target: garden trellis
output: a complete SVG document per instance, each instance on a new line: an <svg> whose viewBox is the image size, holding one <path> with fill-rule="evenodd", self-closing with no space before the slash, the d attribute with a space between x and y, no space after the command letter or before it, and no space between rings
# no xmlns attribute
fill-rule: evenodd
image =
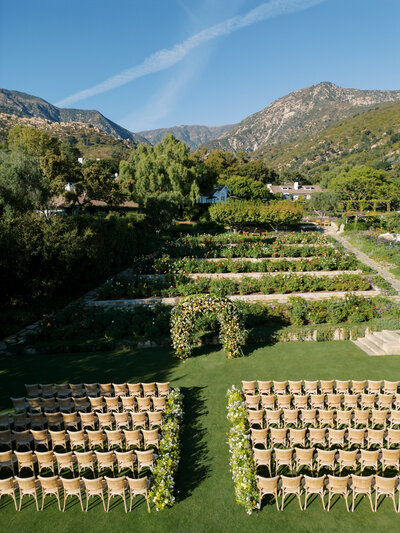
<svg viewBox="0 0 400 533"><path fill-rule="evenodd" d="M241 347L245 341L246 332L243 326L238 309L228 298L212 296L213 295L200 295L185 299L178 303L173 309L171 315L171 335L174 351L181 360L190 357L192 349L196 315L200 313L212 313L216 312L220 328L220 339L228 358L235 358L243 355Z"/></svg>

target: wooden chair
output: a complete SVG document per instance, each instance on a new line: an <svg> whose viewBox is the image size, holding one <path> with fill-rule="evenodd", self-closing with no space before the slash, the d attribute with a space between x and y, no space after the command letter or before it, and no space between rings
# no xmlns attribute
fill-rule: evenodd
<svg viewBox="0 0 400 533"><path fill-rule="evenodd" d="M382 495L386 497L388 496L392 499L395 511L399 512L399 509L396 508L395 493L397 480L397 476L395 477L384 477L375 475L375 513L377 509L379 499Z"/></svg>
<svg viewBox="0 0 400 533"><path fill-rule="evenodd" d="M147 504L148 512L150 512L149 500L148 495L148 490L150 487L150 480L146 477L134 479L127 477L128 485L130 496L130 505L129 510L132 511L133 498L142 495L145 499Z"/></svg>
<svg viewBox="0 0 400 533"><path fill-rule="evenodd" d="M144 451L135 450L135 452L137 460L138 474L145 468L150 468L151 471L153 469L154 459L154 451L153 449L149 449Z"/></svg>
<svg viewBox="0 0 400 533"><path fill-rule="evenodd" d="M149 429L153 429L155 427L159 427L161 428L163 424L163 417L162 413L158 411L154 412L149 411L145 413L147 414Z"/></svg>
<svg viewBox="0 0 400 533"><path fill-rule="evenodd" d="M274 448L275 465L276 473L277 473L280 467L283 466L288 466L291 471L293 468L293 448L283 449L278 448Z"/></svg>
<svg viewBox="0 0 400 533"><path fill-rule="evenodd" d="M134 457L133 452L134 451L131 450L122 452L118 451L115 451L116 461L117 459L118 474L120 474L121 470L125 468L128 468L134 475Z"/></svg>
<svg viewBox="0 0 400 533"><path fill-rule="evenodd" d="M39 387L40 385L41 394L43 398L54 398L55 394L56 396L56 391L53 384L40 384Z"/></svg>
<svg viewBox="0 0 400 533"><path fill-rule="evenodd" d="M310 406L313 409L324 409L325 403L325 395L323 394L310 394L309 400Z"/></svg>
<svg viewBox="0 0 400 533"><path fill-rule="evenodd" d="M351 422L353 413L351 410L346 411L338 410L336 412L336 428L338 429L342 426L349 427L351 426Z"/></svg>
<svg viewBox="0 0 400 533"><path fill-rule="evenodd" d="M27 408L27 404L25 400L25 397L15 398L17 397L11 397L10 400L11 400L13 404L13 408L16 413L18 412L22 412L25 413Z"/></svg>
<svg viewBox="0 0 400 533"><path fill-rule="evenodd" d="M30 449L31 443L33 439L30 430L21 431L17 431L13 430L10 434L10 431L0 432L0 442L4 441L5 437L7 436L9 437L10 447L11 449L11 436L15 443L15 447L17 450L21 447L25 447Z"/></svg>
<svg viewBox="0 0 400 533"><path fill-rule="evenodd" d="M343 448L345 439L345 434L346 430L344 429L336 429L328 428L328 438L327 436L329 448L336 445Z"/></svg>
<svg viewBox="0 0 400 533"><path fill-rule="evenodd" d="M259 410L257 411L253 410L248 412L248 420L250 427L253 427L254 425L259 426L262 428L264 427L264 410Z"/></svg>
<svg viewBox="0 0 400 533"><path fill-rule="evenodd" d="M288 380L288 385L289 393L293 395L295 394L297 395L301 395L302 393L302 381L292 381Z"/></svg>
<svg viewBox="0 0 400 533"><path fill-rule="evenodd" d="M48 427L50 430L50 428L60 430L62 429L63 421L61 414L61 413L57 412L53 413L46 411L45 410L44 414L46 418Z"/></svg>
<svg viewBox="0 0 400 533"><path fill-rule="evenodd" d="M347 394L349 393L350 385L350 381L348 380L343 381L339 380L336 380L336 384L335 389L336 394Z"/></svg>
<svg viewBox="0 0 400 533"><path fill-rule="evenodd" d="M269 395L271 394L271 390L272 382L271 380L266 381L262 381L258 380L258 393L261 395Z"/></svg>
<svg viewBox="0 0 400 533"><path fill-rule="evenodd" d="M88 383L84 383L85 392L88 397L97 397L99 393L99 388L97 383L93 383L89 384Z"/></svg>
<svg viewBox="0 0 400 533"><path fill-rule="evenodd" d="M290 409L291 407L292 396L289 394L280 394L276 395L276 404L278 409Z"/></svg>
<svg viewBox="0 0 400 533"><path fill-rule="evenodd" d="M143 438L144 448L147 449L151 446L155 446L158 449L159 446L160 434L158 429L154 429L150 430L141 429L142 434Z"/></svg>
<svg viewBox="0 0 400 533"><path fill-rule="evenodd" d="M391 395L393 395L392 396L398 392L399 381L388 381L384 380L383 385L383 390L384 394Z"/></svg>
<svg viewBox="0 0 400 533"><path fill-rule="evenodd" d="M70 390L68 384L55 384L55 386L56 394L58 399L63 398L67 398L70 394Z"/></svg>
<svg viewBox="0 0 400 533"><path fill-rule="evenodd" d="M127 449L131 447L136 447L140 448L142 439L142 435L140 429L134 430L128 430L124 429L123 431L125 440L125 448Z"/></svg>
<svg viewBox="0 0 400 533"><path fill-rule="evenodd" d="M353 380L352 382L351 393L354 395L359 395L365 392L367 384L367 381L365 380L357 381Z"/></svg>
<svg viewBox="0 0 400 533"><path fill-rule="evenodd" d="M20 475L22 469L27 468L31 469L33 476L34 474L34 466L35 458L32 451L23 452L15 451L15 455L17 460L18 471Z"/></svg>
<svg viewBox="0 0 400 533"><path fill-rule="evenodd" d="M55 495L57 499L59 512L61 509L59 489L59 476L45 477L39 475L38 478L41 487L42 493L42 502L41 509L43 512L44 502L46 497L50 495Z"/></svg>
<svg viewBox="0 0 400 533"><path fill-rule="evenodd" d="M279 395L286 394L287 390L287 381L273 381L273 390L274 394Z"/></svg>
<svg viewBox="0 0 400 533"><path fill-rule="evenodd" d="M170 393L170 382L156 382L157 393L158 397L168 397Z"/></svg>
<svg viewBox="0 0 400 533"><path fill-rule="evenodd" d="M364 429L358 429L348 427L348 433L347 437L348 445L350 448L353 446L363 447L364 446L366 430Z"/></svg>
<svg viewBox="0 0 400 533"><path fill-rule="evenodd" d="M327 426L333 428L335 424L334 419L335 412L336 411L332 410L319 409L318 412L318 420L320 428Z"/></svg>
<svg viewBox="0 0 400 533"><path fill-rule="evenodd" d="M342 405L343 403L343 408L349 410L357 409L358 407L359 395L357 394L345 394L344 393Z"/></svg>
<svg viewBox="0 0 400 533"><path fill-rule="evenodd" d="M57 447L62 447L66 452L67 448L67 435L65 430L54 431L50 430L49 429L49 434L51 441L51 449L53 450Z"/></svg>
<svg viewBox="0 0 400 533"><path fill-rule="evenodd" d="M75 397L77 397L84 396L85 394L83 383L78 383L80 384L69 384L70 389L71 391L71 395Z"/></svg>
<svg viewBox="0 0 400 533"><path fill-rule="evenodd" d="M314 428L317 427L317 410L315 409L301 409L300 412L300 417L301 423L303 427L307 427L309 425L313 426Z"/></svg>
<svg viewBox="0 0 400 533"><path fill-rule="evenodd" d="M326 431L328 431L324 428L309 428L309 433L308 438L311 445L312 446L320 445L321 446L325 447L326 445Z"/></svg>
<svg viewBox="0 0 400 533"><path fill-rule="evenodd" d="M288 441L289 439L290 446L301 445L301 446L305 446L306 436L306 429L299 429L289 428L289 436Z"/></svg>
<svg viewBox="0 0 400 533"><path fill-rule="evenodd" d="M110 469L113 473L114 469L115 459L114 452L112 451L98 452L100 451L95 450L95 457L96 455L98 473L100 474L100 471L104 469Z"/></svg>
<svg viewBox="0 0 400 533"><path fill-rule="evenodd" d="M307 394L303 395L293 395L293 404L294 408L299 409L308 409L308 404L309 396L310 395Z"/></svg>
<svg viewBox="0 0 400 533"><path fill-rule="evenodd" d="M90 409L91 406L90 401L89 402L87 396L84 396L80 397L72 397L72 400L74 404L74 408L76 412L80 413L83 412L87 412L89 408Z"/></svg>
<svg viewBox="0 0 400 533"><path fill-rule="evenodd" d="M307 466L312 473L313 469L314 459L314 454L315 448L305 448L307 449L295 447L294 450L295 454L294 459L296 470L297 472L301 466Z"/></svg>
<svg viewBox="0 0 400 533"><path fill-rule="evenodd" d="M86 434L88 438L88 446L91 450L99 446L103 449L104 447L104 442L105 436L103 430L86 430Z"/></svg>
<svg viewBox="0 0 400 533"><path fill-rule="evenodd" d="M71 450L75 451L75 448L85 450L87 440L88 440L86 433L82 430L76 431L72 431L68 430L68 434Z"/></svg>
<svg viewBox="0 0 400 533"><path fill-rule="evenodd" d="M246 394L245 397L245 404L247 409L259 410L260 404L260 396L259 394L255 395Z"/></svg>
<svg viewBox="0 0 400 533"><path fill-rule="evenodd" d="M90 412L86 413L82 412L80 414L81 424L81 428L84 430L88 428L92 430L94 430L96 426L96 421L94 412Z"/></svg>
<svg viewBox="0 0 400 533"><path fill-rule="evenodd" d="M328 450L316 449L316 462L318 475L321 468L326 467L333 472L335 471L335 462L336 450Z"/></svg>
<svg viewBox="0 0 400 533"><path fill-rule="evenodd" d="M285 497L290 494L294 494L297 496L300 508L302 511L301 494L301 482L302 476L292 477L282 476L281 477L281 486L282 500L281 509L283 512L284 506Z"/></svg>
<svg viewBox="0 0 400 533"><path fill-rule="evenodd" d="M11 496L14 502L15 508L17 510L18 510L15 491L15 482L13 477L8 477L10 478L0 479L0 501L3 496Z"/></svg>
<svg viewBox="0 0 400 533"><path fill-rule="evenodd" d="M272 410L266 409L265 412L265 418L266 426L268 429L271 425L275 425L279 427L281 426L281 410Z"/></svg>
<svg viewBox="0 0 400 533"><path fill-rule="evenodd" d="M98 420L99 428L100 429L108 428L111 429L113 425L113 417L111 412L104 412L106 413L97 412L96 415Z"/></svg>
<svg viewBox="0 0 400 533"><path fill-rule="evenodd" d="M351 475L352 485L352 512L354 512L355 501L358 495L367 495L369 499L372 511L375 511L372 501L372 482L374 477L373 475L367 476L358 476L353 474Z"/></svg>
<svg viewBox="0 0 400 533"><path fill-rule="evenodd" d="M268 433L268 429L255 429L251 428L250 433L252 445L254 447L259 444L263 445L265 449L267 447Z"/></svg>
<svg viewBox="0 0 400 533"><path fill-rule="evenodd" d="M371 412L370 423L371 421L371 427L373 428L377 426L383 426L384 429L386 429L387 422L387 418L389 413L387 410L380 410L372 409Z"/></svg>
<svg viewBox="0 0 400 533"><path fill-rule="evenodd" d="M325 482L326 476L316 477L312 477L304 475L303 477L304 481L305 501L304 506L304 510L306 510L308 497L312 494L320 495L324 511L325 509L324 497L325 491Z"/></svg>
<svg viewBox="0 0 400 533"><path fill-rule="evenodd" d="M113 413L115 425L117 430L121 430L123 428L129 428L130 422L130 420L129 413L125 411L125 412L120 413L116 412Z"/></svg>
<svg viewBox="0 0 400 533"><path fill-rule="evenodd" d="M355 409L353 412L353 426L356 428L361 425L367 427L369 426L370 411L369 409L363 410L365 409Z"/></svg>
<svg viewBox="0 0 400 533"><path fill-rule="evenodd" d="M286 446L287 428L275 428L271 427L269 428L270 442L273 447L279 444Z"/></svg>
<svg viewBox="0 0 400 533"><path fill-rule="evenodd" d="M38 451L35 452L35 456L37 461L39 474L42 470L46 469L50 469L54 476L55 474L55 467L54 462L55 460L54 453L51 449L51 451L38 452Z"/></svg>
<svg viewBox="0 0 400 533"><path fill-rule="evenodd" d="M392 394L388 394L386 393L384 394L378 394L377 401L377 405L378 409L384 409L391 410L393 405L394 397Z"/></svg>
<svg viewBox="0 0 400 533"><path fill-rule="evenodd" d="M112 383L113 388L114 392L114 396L125 396L127 391L127 384L125 383L118 384L114 383Z"/></svg>
<svg viewBox="0 0 400 533"><path fill-rule="evenodd" d="M328 480L327 488L328 490L328 505L327 510L329 513L332 496L336 495L343 496L345 500L346 506L347 511L349 512L348 501L349 490L348 489L348 483L351 476L339 477L329 475L327 476Z"/></svg>
<svg viewBox="0 0 400 533"><path fill-rule="evenodd" d="M376 395L374 394L361 394L360 397L360 405L361 409L372 409L375 407Z"/></svg>
<svg viewBox="0 0 400 533"><path fill-rule="evenodd" d="M140 412L138 413L134 412L130 412L130 415L132 423L133 428L145 428L146 426L146 412Z"/></svg>
<svg viewBox="0 0 400 533"><path fill-rule="evenodd" d="M127 383L128 393L129 396L135 396L133 397L140 396L141 396L141 387L140 383L133 384L131 383Z"/></svg>
<svg viewBox="0 0 400 533"><path fill-rule="evenodd" d="M156 394L156 384L155 382L151 382L149 383L141 383L142 388L144 397L148 397L155 396Z"/></svg>
<svg viewBox="0 0 400 533"><path fill-rule="evenodd" d="M372 394L375 395L380 393L381 391L382 386L382 382L381 380L379 381L368 380L367 386L367 390L368 394Z"/></svg>
<svg viewBox="0 0 400 533"><path fill-rule="evenodd" d="M400 429L395 429L389 428L387 431L386 437L386 441L387 445L389 448L394 445L400 445Z"/></svg>
<svg viewBox="0 0 400 533"><path fill-rule="evenodd" d="M166 397L163 396L161 397L152 396L151 399L153 406L154 411L158 411L162 412L165 411L166 407Z"/></svg>
<svg viewBox="0 0 400 533"><path fill-rule="evenodd" d="M75 407L73 402L71 398L67 397L62 397L58 398L57 399L58 406L59 408L61 413L69 413L74 411Z"/></svg>
<svg viewBox="0 0 400 533"><path fill-rule="evenodd" d="M118 448L122 449L123 445L123 438L122 431L120 430L108 430L106 429L105 431L107 443L108 450L110 450L115 446Z"/></svg>
<svg viewBox="0 0 400 533"><path fill-rule="evenodd" d="M357 456L358 452L357 450L351 451L347 451L340 449L338 451L338 459L337 461L339 465L339 471L341 475L343 469L346 468L356 470L358 465L357 462Z"/></svg>
<svg viewBox="0 0 400 533"><path fill-rule="evenodd" d="M260 504L261 504L263 497L267 495L273 495L275 498L276 504L278 511L280 510L278 500L278 484L279 476L271 477L268 478L260 476L257 476L257 486L259 491L260 499Z"/></svg>
<svg viewBox="0 0 400 533"><path fill-rule="evenodd" d="M342 395L340 394L328 393L326 396L326 404L328 408L328 409L333 410L342 408L341 407L342 399Z"/></svg>
<svg viewBox="0 0 400 533"><path fill-rule="evenodd" d="M15 479L18 485L19 491L19 499L20 499L18 511L21 511L22 503L24 496L30 496L34 498L36 505L37 512L39 510L37 492L36 480L35 477L21 478L16 476Z"/></svg>
<svg viewBox="0 0 400 533"><path fill-rule="evenodd" d="M10 450L2 452L0 452L0 470L3 468L10 468L14 476L15 473L14 468L14 464L15 460L11 448Z"/></svg>
<svg viewBox="0 0 400 533"><path fill-rule="evenodd" d="M66 469L71 471L73 476L74 474L74 456L72 452L60 453L54 452L54 456L56 460L58 473L60 475L62 471Z"/></svg>
<svg viewBox="0 0 400 533"><path fill-rule="evenodd" d="M397 472L400 468L400 449L389 449L381 448L381 456L380 460L382 467L382 474L386 468L390 467L394 467Z"/></svg>
<svg viewBox="0 0 400 533"><path fill-rule="evenodd" d="M13 427L15 431L18 427L20 431L21 430L25 431L28 429L29 423L29 418L26 413L13 413L12 417Z"/></svg>
<svg viewBox="0 0 400 533"><path fill-rule="evenodd" d="M112 394L112 384L110 383L100 383L99 386L99 392L100 396L111 396Z"/></svg>
<svg viewBox="0 0 400 533"><path fill-rule="evenodd" d="M256 380L248 381L243 381L242 379L242 390L244 395L248 394L252 394L255 395L256 393L256 387L257 383Z"/></svg>
<svg viewBox="0 0 400 533"><path fill-rule="evenodd" d="M309 395L313 394L314 395L318 394L318 382L316 381L310 381L304 380L304 392Z"/></svg>
<svg viewBox="0 0 400 533"><path fill-rule="evenodd" d="M151 402L151 398L150 396L147 396L143 397L136 397L137 407L139 412L143 412L150 411L152 408Z"/></svg>
<svg viewBox="0 0 400 533"><path fill-rule="evenodd" d="M288 425L291 424L295 426L296 427L298 427L299 411L298 409L285 409L284 407L282 416L284 425Z"/></svg>
<svg viewBox="0 0 400 533"><path fill-rule="evenodd" d="M41 396L42 392L40 386L37 384L25 384L26 392L27 396L32 398L36 398L40 396Z"/></svg>
<svg viewBox="0 0 400 533"><path fill-rule="evenodd" d="M362 473L365 468L372 468L376 470L377 472L378 466L379 450L373 451L361 449L361 453L359 461L361 473Z"/></svg>
<svg viewBox="0 0 400 533"><path fill-rule="evenodd" d="M106 511L106 508L104 496L104 482L102 477L92 479L84 478L83 479L86 495L86 505L85 512L87 512L90 498L93 497L99 496L102 502L104 511Z"/></svg>
<svg viewBox="0 0 400 533"><path fill-rule="evenodd" d="M334 380L320 380L320 393L325 395L333 393L334 384Z"/></svg>
<svg viewBox="0 0 400 533"><path fill-rule="evenodd" d="M3 430L10 430L11 426L10 418L8 414L9 413L0 413L0 428Z"/></svg>
<svg viewBox="0 0 400 533"><path fill-rule="evenodd" d="M89 396L89 400L91 409L92 412L96 412L98 411L102 413L103 413L104 407L104 401L103 396L95 397Z"/></svg>
<svg viewBox="0 0 400 533"><path fill-rule="evenodd" d="M42 413L36 413L32 412L29 416L30 426L31 424L31 430L33 429L44 430L46 425L47 425L47 420Z"/></svg>
<svg viewBox="0 0 400 533"><path fill-rule="evenodd" d="M75 451L74 454L77 462L78 474L80 477L82 470L89 470L93 472L93 476L95 476L95 472L94 455L92 451L87 451L79 452Z"/></svg>
<svg viewBox="0 0 400 533"><path fill-rule="evenodd" d="M134 411L136 406L136 401L135 396L120 396L120 398L122 406L122 410L123 412L127 412Z"/></svg>
<svg viewBox="0 0 400 533"><path fill-rule="evenodd" d="M69 479L61 477L61 481L63 486L64 496L63 508L62 511L65 512L66 503L68 498L75 496L79 499L82 511L84 511L83 506L82 500L81 483L81 479L80 477Z"/></svg>
<svg viewBox="0 0 400 533"><path fill-rule="evenodd" d="M376 445L380 447L383 447L383 443L385 434L385 430L368 429L367 436L367 447L369 448L372 446Z"/></svg>
<svg viewBox="0 0 400 533"><path fill-rule="evenodd" d="M27 397L26 399L29 409L30 412L35 413L35 412L40 413L42 412L42 399L39 397Z"/></svg>
<svg viewBox="0 0 400 533"><path fill-rule="evenodd" d="M118 396L106 396L102 397L104 398L106 405L106 410L109 412L119 412L119 400Z"/></svg>
<svg viewBox="0 0 400 533"><path fill-rule="evenodd" d="M256 468L260 466L266 466L268 469L270 477L272 472L271 466L272 454L272 448L266 449L262 449L253 447L252 452L253 450L253 457Z"/></svg>

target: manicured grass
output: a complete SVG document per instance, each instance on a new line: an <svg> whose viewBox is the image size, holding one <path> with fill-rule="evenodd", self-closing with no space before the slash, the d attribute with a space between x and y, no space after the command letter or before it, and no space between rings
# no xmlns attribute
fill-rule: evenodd
<svg viewBox="0 0 400 533"><path fill-rule="evenodd" d="M249 516L234 501L227 442L226 389L233 384L239 385L242 379L345 379L400 379L400 356L369 357L350 342L309 343L280 344L259 348L247 347L247 357L235 360L227 360L222 351L202 350L186 362L177 361L170 351L152 349L120 352L4 358L0 359L0 410L10 408L9 395L24 395L24 382L108 382L168 380L175 386L181 386L185 397L185 415L182 439L182 458L176 481L178 503L172 509L148 515L144 501L140 499L132 513L124 514L122 503L117 502L108 515L104 513L100 504L94 499L88 514L82 513L78 503L71 499L64 514L59 512L54 501L50 497L43 513L36 512L33 501L26 499L21 513L17 513L9 499L0 501L0 530L10 532L98 532L102 531L179 532L256 532L260 531L327 532L347 532L398 531L400 522L390 500L386 498L376 513L372 513L367 499L362 499L354 513L347 513L343 499L334 504L329 514L323 511L320 501L312 499L306 512L301 512L296 502L290 498L284 512L277 512L274 502L266 501L262 511Z"/></svg>

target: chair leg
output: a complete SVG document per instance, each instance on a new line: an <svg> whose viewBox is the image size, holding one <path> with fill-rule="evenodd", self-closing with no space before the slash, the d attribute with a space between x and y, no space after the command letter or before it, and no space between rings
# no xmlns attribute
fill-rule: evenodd
<svg viewBox="0 0 400 533"><path fill-rule="evenodd" d="M68 497L69 496L64 494L63 510L61 511L65 512L66 502Z"/></svg>
<svg viewBox="0 0 400 533"><path fill-rule="evenodd" d="M59 511L61 511L60 496L59 492L57 492L56 495L58 503L58 507Z"/></svg>
<svg viewBox="0 0 400 533"><path fill-rule="evenodd" d="M354 512L354 508L355 500L357 496L357 495L353 490L352 501L352 506L351 511Z"/></svg>
<svg viewBox="0 0 400 533"><path fill-rule="evenodd" d="M150 506L149 504L147 490L145 496L145 497L147 505L148 511L150 514Z"/></svg>
<svg viewBox="0 0 400 533"><path fill-rule="evenodd" d="M347 512L349 512L348 499L348 494L346 494L348 493L344 494L345 502L346 504Z"/></svg>
<svg viewBox="0 0 400 533"><path fill-rule="evenodd" d="M372 495L370 492L368 495L369 499L372 512L374 512L374 509L372 501Z"/></svg>
<svg viewBox="0 0 400 533"><path fill-rule="evenodd" d="M37 495L35 492L34 497L36 505L37 512L38 510L39 512L39 508Z"/></svg>
<svg viewBox="0 0 400 533"><path fill-rule="evenodd" d="M302 506L300 493L297 493L298 500L299 502L300 510L303 510Z"/></svg>
<svg viewBox="0 0 400 533"><path fill-rule="evenodd" d="M328 505L327 509L328 513L330 511L330 507L331 499L332 495L330 491L329 493L328 500Z"/></svg>
<svg viewBox="0 0 400 533"><path fill-rule="evenodd" d="M285 495L286 495L283 491L282 496L281 511L283 511L284 505Z"/></svg>
<svg viewBox="0 0 400 533"><path fill-rule="evenodd" d="M88 512L88 502L89 504L90 495L86 494L86 505L85 512Z"/></svg>
<svg viewBox="0 0 400 533"><path fill-rule="evenodd" d="M23 497L23 493L22 496L20 492L20 498L18 511L21 511Z"/></svg>
<svg viewBox="0 0 400 533"><path fill-rule="evenodd" d="M42 500L41 511L43 511L44 504L45 498L47 494L42 492Z"/></svg>
<svg viewBox="0 0 400 533"><path fill-rule="evenodd" d="M82 512L84 512L82 497L82 495L80 492L79 497L80 503Z"/></svg>
<svg viewBox="0 0 400 533"><path fill-rule="evenodd" d="M307 500L309 495L306 489L305 493L305 497L304 510L306 510L307 506Z"/></svg>
<svg viewBox="0 0 400 533"><path fill-rule="evenodd" d="M109 512L109 509L110 501L112 497L113 496L110 496L109 492L108 494L107 507L106 512Z"/></svg>

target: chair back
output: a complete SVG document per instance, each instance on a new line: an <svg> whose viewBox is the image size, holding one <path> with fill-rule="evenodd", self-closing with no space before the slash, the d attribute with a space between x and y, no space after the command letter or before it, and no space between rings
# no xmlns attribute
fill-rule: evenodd
<svg viewBox="0 0 400 533"><path fill-rule="evenodd" d="M309 492L319 492L323 490L325 482L326 476L315 477L311 477L306 475L303 476L304 480L304 488Z"/></svg>
<svg viewBox="0 0 400 533"><path fill-rule="evenodd" d="M371 492L372 490L372 482L374 477L373 475L367 476L360 476L352 474L351 477L352 483L352 487L353 491L362 492Z"/></svg>
<svg viewBox="0 0 400 533"><path fill-rule="evenodd" d="M170 382L156 382L156 384L158 396L168 396L170 391Z"/></svg>
<svg viewBox="0 0 400 533"><path fill-rule="evenodd" d="M112 478L105 476L104 478L107 484L107 489L108 487L109 492L116 493L124 493L125 491L126 476L116 477L118 478Z"/></svg>
<svg viewBox="0 0 400 533"><path fill-rule="evenodd" d="M74 478L68 478L60 477L63 486L64 492L64 496L68 494L79 494L81 490L81 479L80 477Z"/></svg>
<svg viewBox="0 0 400 533"><path fill-rule="evenodd" d="M316 448L299 448L295 447L294 449L295 453L296 461L300 463L304 462L303 461L307 463L312 461L315 449Z"/></svg>
<svg viewBox="0 0 400 533"><path fill-rule="evenodd" d="M154 396L156 393L156 384L155 382L151 382L149 383L141 383L142 388L143 390L144 396Z"/></svg>
<svg viewBox="0 0 400 533"><path fill-rule="evenodd" d="M44 477L39 475L38 478L40 482L42 489L42 490L47 491L57 490L58 492L59 486L58 482L59 478L58 476Z"/></svg>
<svg viewBox="0 0 400 533"><path fill-rule="evenodd" d="M129 396L140 396L141 394L141 387L140 383L132 384L134 383L127 383L128 392Z"/></svg>
<svg viewBox="0 0 400 533"><path fill-rule="evenodd" d="M376 475L375 476L375 490L378 492L383 493L387 493L391 494L394 493L397 481L397 476L393 477L384 477Z"/></svg>
<svg viewBox="0 0 400 533"><path fill-rule="evenodd" d="M21 478L15 475L15 479L21 492L36 492L36 479L34 476L27 478Z"/></svg>
<svg viewBox="0 0 400 533"><path fill-rule="evenodd" d="M348 490L348 483L350 478L349 474L348 476L340 477L329 475L327 476L328 480L328 488L331 492L336 493L334 492L342 493Z"/></svg>
<svg viewBox="0 0 400 533"><path fill-rule="evenodd" d="M300 487L302 476L292 477L290 477L282 475L281 478L281 487L283 491L287 493L298 492L300 489Z"/></svg>
<svg viewBox="0 0 400 533"><path fill-rule="evenodd" d="M114 394L115 396L119 396L123 395L124 396L126 395L127 387L126 383L119 383L121 384L112 383L113 388L114 390Z"/></svg>
<svg viewBox="0 0 400 533"><path fill-rule="evenodd" d="M102 494L103 492L103 477L98 477L100 478L91 479L87 478L83 478L83 480L85 487L86 492L90 494Z"/></svg>
<svg viewBox="0 0 400 533"><path fill-rule="evenodd" d="M277 490L278 484L279 476L272 477L268 478L260 476L257 476L257 485L259 489L260 490L264 492L273 492Z"/></svg>

